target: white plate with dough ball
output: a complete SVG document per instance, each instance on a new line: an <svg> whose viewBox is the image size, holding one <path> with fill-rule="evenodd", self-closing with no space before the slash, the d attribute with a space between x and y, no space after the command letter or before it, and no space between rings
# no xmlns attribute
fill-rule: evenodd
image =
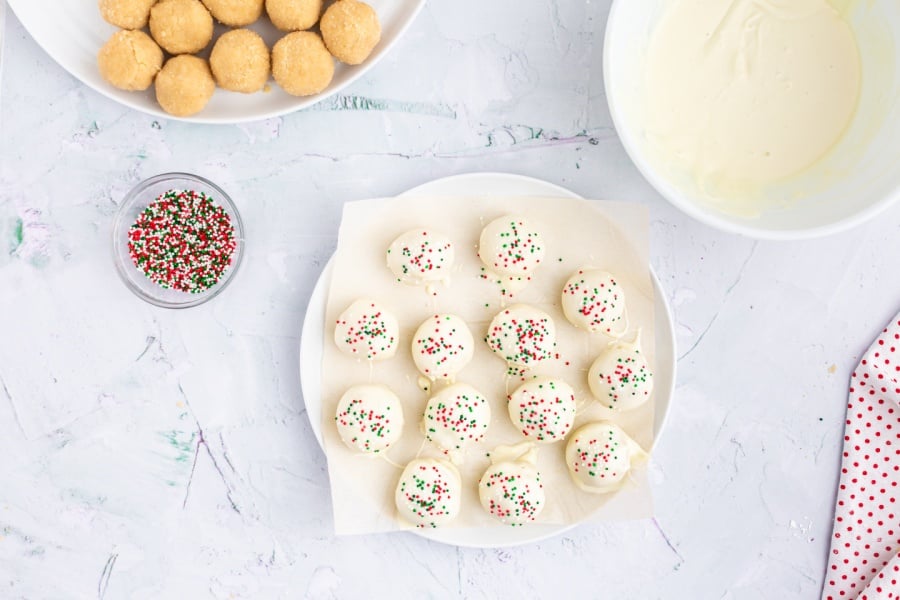
<svg viewBox="0 0 900 600"><path fill-rule="evenodd" d="M328 262L312 293L304 320L300 343L300 367L301 387L311 425L318 442L322 445L321 367L325 329L325 313L333 262ZM529 196L580 198L573 192L545 181L517 175L493 173L454 176L433 181L408 191L403 195L465 196L470 195ZM655 307L655 336L656 364L654 393L655 417L653 432L655 443L664 427L674 387L676 365L674 332L669 307L656 275L651 269ZM480 529L462 528L413 529L413 533L432 540L453 545L480 548L503 547L535 542L563 533L574 526L532 523L519 527L501 525Z"/></svg>
<svg viewBox="0 0 900 600"><path fill-rule="evenodd" d="M71 74L96 91L122 104L151 115L171 119L176 119L162 110L156 100L153 87L145 91L133 92L116 89L102 78L97 65L97 52L118 29L101 18L97 0L8 0L9 5L28 32L51 57ZM202 123L223 124L253 121L284 115L310 106L338 92L368 71L386 54L407 29L424 4L426 0L366 0L375 10L381 25L381 40L363 64L352 66L335 61L334 78L325 90L313 96L301 97L288 95L270 78L269 83L270 91L245 94L217 89L208 105L199 113L179 120ZM274 29L264 12L262 17L248 28L258 31L270 48L285 34ZM216 23L214 39L199 55L207 59L215 40L229 28Z"/></svg>

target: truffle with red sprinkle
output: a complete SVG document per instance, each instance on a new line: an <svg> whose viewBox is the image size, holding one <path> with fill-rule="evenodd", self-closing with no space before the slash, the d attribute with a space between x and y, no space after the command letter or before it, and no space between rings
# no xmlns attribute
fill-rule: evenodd
<svg viewBox="0 0 900 600"><path fill-rule="evenodd" d="M619 322L623 319L625 304L624 292L613 276L606 271L594 269L580 269L565 283L561 296L561 306L566 317L573 326L592 332L601 332L614 337L624 332Z"/></svg>
<svg viewBox="0 0 900 600"><path fill-rule="evenodd" d="M391 243L386 253L387 265L399 282L411 285L425 285L438 282L447 282L455 259L455 250L452 241L444 234L428 229L421 228L408 231L402 234Z"/></svg>
<svg viewBox="0 0 900 600"><path fill-rule="evenodd" d="M536 466L536 452L530 442L514 446L499 446L491 452L492 465L485 471L479 482L479 498L482 505L487 512L501 521L512 526L522 525L534 521L547 504L540 474Z"/></svg>
<svg viewBox="0 0 900 600"><path fill-rule="evenodd" d="M386 450L401 437L404 421L402 409L399 399L387 386L375 384L355 385L347 390L338 403L335 418L336 427L343 442L352 449L369 454L378 454Z"/></svg>
<svg viewBox="0 0 900 600"><path fill-rule="evenodd" d="M465 321L458 316L450 314L439 314L428 318L422 323L414 334L411 349L414 362L420 372L433 381L437 379L452 381L456 376L472 360L474 349L474 339Z"/></svg>
<svg viewBox="0 0 900 600"><path fill-rule="evenodd" d="M350 356L373 361L388 359L395 355L399 339L399 325L396 317L377 302L366 299L354 301L336 320L334 336L335 342L341 351Z"/></svg>
<svg viewBox="0 0 900 600"><path fill-rule="evenodd" d="M532 306L521 304L516 304L498 313L489 325L485 341L492 351L507 362L509 374L519 374L542 362L556 357L556 328L553 319L546 313Z"/></svg>
<svg viewBox="0 0 900 600"><path fill-rule="evenodd" d="M427 439L451 456L455 463L462 459L461 455L469 444L482 441L491 422L491 410L487 400L480 392L470 385L462 383L457 383L443 389L429 399L425 409L422 425L423 432Z"/></svg>
<svg viewBox="0 0 900 600"><path fill-rule="evenodd" d="M504 295L512 294L526 285L532 278L536 270L544 260L545 248L542 236L536 227L523 217L514 215L506 215L493 220L484 227L480 236L478 255L487 271L481 276L485 279L494 279L500 284Z"/></svg>
<svg viewBox="0 0 900 600"><path fill-rule="evenodd" d="M623 411L635 409L649 400L653 390L653 374L646 358L636 344L615 343L596 358L588 371L588 382L592 393L600 403L612 410Z"/></svg>
<svg viewBox="0 0 900 600"><path fill-rule="evenodd" d="M594 422L583 426L574 432L567 443L566 452L566 462L573 481L583 490L592 493L607 493L619 489L624 479L631 469L633 465L646 459L646 453L620 428L612 423Z"/></svg>
<svg viewBox="0 0 900 600"><path fill-rule="evenodd" d="M454 520L460 512L462 484L460 474L454 465L444 460L425 458L412 460L404 469L398 482L395 493L395 501L400 518L404 521L418 528L437 528Z"/></svg>
<svg viewBox="0 0 900 600"><path fill-rule="evenodd" d="M551 443L564 439L573 426L576 412L576 401L573 388L560 378L538 377L523 383L508 397L508 411L512 423L525 437L538 443Z"/></svg>

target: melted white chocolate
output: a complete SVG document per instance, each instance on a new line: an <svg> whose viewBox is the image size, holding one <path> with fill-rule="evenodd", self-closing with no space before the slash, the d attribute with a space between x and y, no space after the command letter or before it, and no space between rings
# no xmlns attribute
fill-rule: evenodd
<svg viewBox="0 0 900 600"><path fill-rule="evenodd" d="M824 157L840 140L855 114L861 87L860 52L850 26L827 0L674 0L651 36L646 66L646 131L650 142L668 162L691 174L701 191L712 198L739 198L800 172Z"/></svg>

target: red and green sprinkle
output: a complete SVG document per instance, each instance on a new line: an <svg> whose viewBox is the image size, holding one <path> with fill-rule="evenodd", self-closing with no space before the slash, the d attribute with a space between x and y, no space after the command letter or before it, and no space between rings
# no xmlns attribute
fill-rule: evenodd
<svg viewBox="0 0 900 600"><path fill-rule="evenodd" d="M498 234L500 239L494 256L481 257L485 262L504 273L511 273L515 272L526 273L541 263L544 252L544 248L537 231L527 229L528 225L522 219L512 218L500 229Z"/></svg>
<svg viewBox="0 0 900 600"><path fill-rule="evenodd" d="M652 373L637 348L630 352L616 357L611 372L598 371L597 376L608 392L608 397L611 408L623 401L641 399L649 395L651 389Z"/></svg>
<svg viewBox="0 0 900 600"><path fill-rule="evenodd" d="M478 442L483 439L489 425L490 415L487 400L473 390L462 389L458 386L449 388L429 401L426 407L424 418L425 435L428 440L439 444L446 450L461 450L470 442Z"/></svg>
<svg viewBox="0 0 900 600"><path fill-rule="evenodd" d="M555 329L551 319L548 315L536 310L522 311L512 307L497 315L490 325L484 340L494 353L502 357L509 364L509 374L516 374L542 361L555 358Z"/></svg>
<svg viewBox="0 0 900 600"><path fill-rule="evenodd" d="M589 477L600 479L610 478L614 481L619 479L622 475L618 468L623 467L622 451L614 429L608 428L603 431L605 439L598 437L578 437L573 440L575 447L575 461L572 466L573 472L585 471ZM627 468L628 463L624 463L624 468Z"/></svg>
<svg viewBox="0 0 900 600"><path fill-rule="evenodd" d="M553 380L537 380L522 385L509 398L509 412L513 422L520 430L524 436L532 438L539 442L551 442L564 438L573 426L576 409L576 403L573 391L568 385L560 384Z"/></svg>
<svg viewBox="0 0 900 600"><path fill-rule="evenodd" d="M237 245L234 226L228 213L210 197L203 193L190 190L168 190L146 207L128 230L128 251L133 264L153 282L164 288L195 294L203 293L218 284L226 270L231 266Z"/></svg>
<svg viewBox="0 0 900 600"><path fill-rule="evenodd" d="M611 323L621 319L620 288L614 278L605 274L592 273L586 276L584 270L579 270L576 276L568 281L563 290L563 297L570 296L575 298L578 307L576 312L583 317L590 331L594 331L604 328L609 332L607 321Z"/></svg>
<svg viewBox="0 0 900 600"><path fill-rule="evenodd" d="M397 501L399 507L409 513L414 525L420 528L435 528L444 522L455 517L458 510L457 487L442 468L425 463L419 463L414 465L409 465L398 486Z"/></svg>
<svg viewBox="0 0 900 600"><path fill-rule="evenodd" d="M395 437L394 425L392 419L390 406L384 406L382 410L377 410L362 398L353 398L344 410L338 412L335 417L335 421L346 430L351 444L366 452L378 453L390 445L390 440Z"/></svg>
<svg viewBox="0 0 900 600"><path fill-rule="evenodd" d="M530 521L534 521L543 508L544 500L543 486L536 469L529 469L513 464L500 464L493 467L487 471L481 481L481 485L485 487L489 495L485 500L485 507L490 514L513 526L521 525Z"/></svg>

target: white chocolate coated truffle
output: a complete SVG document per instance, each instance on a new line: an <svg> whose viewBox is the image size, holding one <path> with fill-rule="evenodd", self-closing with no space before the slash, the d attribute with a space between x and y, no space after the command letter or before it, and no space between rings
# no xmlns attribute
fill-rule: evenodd
<svg viewBox="0 0 900 600"><path fill-rule="evenodd" d="M566 446L566 462L573 481L583 490L592 493L607 493L617 490L634 464L647 458L645 452L620 428L612 423L594 422L581 427L572 434Z"/></svg>
<svg viewBox="0 0 900 600"><path fill-rule="evenodd" d="M339 435L346 445L352 449L365 453L377 454L387 449L401 437L404 421L402 409L399 399L387 386L374 384L355 385L347 390L338 403L335 418L336 425Z"/></svg>
<svg viewBox="0 0 900 600"><path fill-rule="evenodd" d="M588 382L592 393L601 404L612 410L625 411L637 408L649 399L653 390L653 375L646 358L635 344L615 343L596 358L588 371Z"/></svg>
<svg viewBox="0 0 900 600"><path fill-rule="evenodd" d="M458 316L450 314L438 314L425 320L414 333L411 350L414 363L420 372L433 381L437 379L452 381L456 376L472 359L474 350L474 339L465 321Z"/></svg>
<svg viewBox="0 0 900 600"><path fill-rule="evenodd" d="M491 410L487 399L476 389L468 384L458 383L443 389L429 399L425 409L422 426L425 437L443 451L450 454L454 460L458 460L468 445L482 440L491 422Z"/></svg>
<svg viewBox="0 0 900 600"><path fill-rule="evenodd" d="M498 277L505 295L516 292L527 284L544 258L545 248L541 235L534 226L521 216L507 215L494 220L484 227L480 237L478 255L488 272Z"/></svg>
<svg viewBox="0 0 900 600"><path fill-rule="evenodd" d="M428 229L420 228L403 233L391 243L387 251L387 265L400 282L413 285L419 285L447 281L455 259L455 250L452 241L444 234Z"/></svg>
<svg viewBox="0 0 900 600"><path fill-rule="evenodd" d="M521 384L508 398L508 411L512 423L527 438L538 443L551 443L564 439L573 426L576 413L576 401L573 388L561 379L539 377Z"/></svg>
<svg viewBox="0 0 900 600"><path fill-rule="evenodd" d="M623 290L610 273L596 269L580 269L565 283L561 297L561 303L564 314L573 326L592 332L601 332L615 336L614 329L620 329L619 322L622 320L625 308L625 299Z"/></svg>
<svg viewBox="0 0 900 600"><path fill-rule="evenodd" d="M526 370L542 362L556 357L556 327L551 317L546 313L530 305L516 304L498 313L490 323L485 341L492 351L507 362L510 372Z"/></svg>
<svg viewBox="0 0 900 600"><path fill-rule="evenodd" d="M341 351L350 356L370 360L383 360L393 357L396 353L399 337L399 325L396 317L377 302L365 299L354 301L337 319L335 331L335 343Z"/></svg>
<svg viewBox="0 0 900 600"><path fill-rule="evenodd" d="M395 501L400 518L404 521L418 528L437 528L455 519L460 511L462 486L460 475L456 467L446 460L426 459L415 459L407 464L399 480L395 493Z"/></svg>
<svg viewBox="0 0 900 600"><path fill-rule="evenodd" d="M546 505L546 498L540 475L535 465L534 451L527 451L529 443L510 447L506 446L497 447L491 454L492 462L479 481L479 499L485 510L503 523L515 526L534 521ZM515 456L523 452L523 456Z"/></svg>

